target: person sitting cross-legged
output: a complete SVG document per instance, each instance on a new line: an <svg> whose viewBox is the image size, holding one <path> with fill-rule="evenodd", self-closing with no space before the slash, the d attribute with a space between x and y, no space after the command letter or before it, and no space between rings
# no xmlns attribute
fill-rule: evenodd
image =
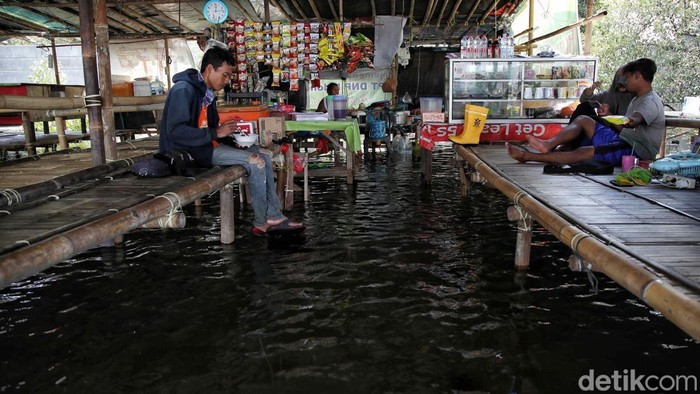
<svg viewBox="0 0 700 394"><path fill-rule="evenodd" d="M652 88L653 79L656 72L656 65L653 60L644 58L627 63L623 68L623 82L627 90L635 95L627 110L627 122L622 125L604 126L588 116L579 116L552 139L539 139L529 135L525 138L536 152L528 151L517 145L506 143L508 154L520 162L534 161L551 163L570 164L594 159L607 161L616 166L620 166L622 156L632 154L643 160L654 160L660 149L665 125L664 109L661 99ZM577 140L581 135L583 138L579 147L570 151L553 151L557 146Z"/></svg>

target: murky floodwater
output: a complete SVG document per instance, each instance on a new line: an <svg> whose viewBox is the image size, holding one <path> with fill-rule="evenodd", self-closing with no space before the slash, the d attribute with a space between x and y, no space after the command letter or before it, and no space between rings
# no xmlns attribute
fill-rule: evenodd
<svg viewBox="0 0 700 394"><path fill-rule="evenodd" d="M189 393L362 393L377 392L430 393L434 392L575 393L580 377L593 369L596 375L627 371L660 375L698 374L700 348L676 327L600 274L599 293L593 294L587 275L567 270L568 249L538 227L534 232L531 270L520 274L513 269L516 227L506 219L507 202L499 192L478 186L467 199L459 198L459 185L448 148L441 146L435 157L433 186L428 191L419 187L419 165L408 156L387 162L381 154L375 163L364 163L355 185L347 186L343 179L311 179L312 201L305 205L299 199L292 217L303 218L308 227L305 237L280 244L257 238L242 230L250 228L251 210L244 210L237 218L237 243L226 247L219 244L218 195L207 199L198 220L193 207L188 207L188 228L174 231L144 230L128 235L124 246L94 250L0 292L0 392Z"/></svg>

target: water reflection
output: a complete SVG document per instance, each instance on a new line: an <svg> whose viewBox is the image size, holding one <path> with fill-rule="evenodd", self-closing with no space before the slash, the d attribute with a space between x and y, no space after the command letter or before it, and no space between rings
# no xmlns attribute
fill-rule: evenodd
<svg viewBox="0 0 700 394"><path fill-rule="evenodd" d="M222 246L218 241L217 197L204 200L200 219L194 218L195 208L191 206L186 229L146 230L128 235L123 246L93 250L0 292L0 391L137 392L415 392L574 393L578 378L591 367L604 372L628 367L677 374L697 371L697 347L680 331L602 275L599 294L592 293L586 276L567 269L568 249L537 228L530 271L520 273L513 268L516 228L504 215L508 202L495 190L477 186L467 198L460 198L457 178L447 151L435 153L433 186L428 190L419 188L419 164L406 160L387 161L384 157L364 166L355 185L348 185L341 179L311 179L312 200L305 204L299 200L292 217L303 218L308 227L304 236L283 241L255 238L243 230L250 227L251 211L237 211L235 244Z"/></svg>

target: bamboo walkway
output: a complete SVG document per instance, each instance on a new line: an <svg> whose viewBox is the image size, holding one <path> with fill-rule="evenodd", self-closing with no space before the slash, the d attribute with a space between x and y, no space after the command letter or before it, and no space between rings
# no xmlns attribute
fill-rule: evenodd
<svg viewBox="0 0 700 394"><path fill-rule="evenodd" d="M233 199L232 182L246 175L243 166L219 167L200 171L192 177L173 176L162 178L139 178L130 173L134 161L157 150L157 137L123 143L118 146L119 159L101 166L93 167L90 151L64 151L2 163L0 170L0 288L22 279L98 245L112 243L126 233L140 227L182 227L185 223L182 207L218 190L225 194L221 199L221 243L233 243Z"/></svg>
<svg viewBox="0 0 700 394"><path fill-rule="evenodd" d="M473 149L455 145L458 156L467 161L469 165L555 236L570 247L594 270L604 273L661 313L695 339L700 341L700 189L686 190L672 189L660 184L630 187L616 187L608 183L614 176L560 175L542 174L543 163L518 163L508 156L503 145L481 145Z"/></svg>

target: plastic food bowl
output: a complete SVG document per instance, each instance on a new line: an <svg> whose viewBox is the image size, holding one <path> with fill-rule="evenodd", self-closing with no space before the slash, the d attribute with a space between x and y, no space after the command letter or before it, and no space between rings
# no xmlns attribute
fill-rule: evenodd
<svg viewBox="0 0 700 394"><path fill-rule="evenodd" d="M234 134L234 138L235 138L237 144L243 147L249 147L253 145L257 142L258 138L258 134L242 134L238 133L240 134Z"/></svg>

